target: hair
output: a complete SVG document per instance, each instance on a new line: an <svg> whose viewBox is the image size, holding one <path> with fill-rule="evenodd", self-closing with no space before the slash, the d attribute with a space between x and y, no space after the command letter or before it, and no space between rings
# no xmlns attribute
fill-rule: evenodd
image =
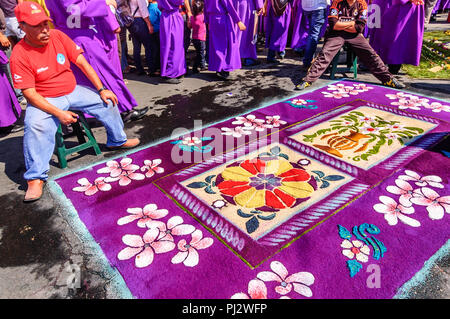
<svg viewBox="0 0 450 319"><path fill-rule="evenodd" d="M193 11L193 15L196 16L199 14L202 14L204 9L204 1L202 0L194 0L192 6Z"/></svg>

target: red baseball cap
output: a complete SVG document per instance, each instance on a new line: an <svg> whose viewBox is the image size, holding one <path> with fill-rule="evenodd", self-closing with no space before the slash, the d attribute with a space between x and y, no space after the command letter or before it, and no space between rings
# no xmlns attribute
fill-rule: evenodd
<svg viewBox="0 0 450 319"><path fill-rule="evenodd" d="M24 22L30 25L35 26L39 24L44 21L53 21L47 15L42 7L38 3L28 1L24 1L16 6L14 11L18 22Z"/></svg>

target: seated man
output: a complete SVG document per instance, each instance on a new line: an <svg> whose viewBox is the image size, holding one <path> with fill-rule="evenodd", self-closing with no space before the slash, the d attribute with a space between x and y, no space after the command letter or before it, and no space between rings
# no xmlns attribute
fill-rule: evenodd
<svg viewBox="0 0 450 319"><path fill-rule="evenodd" d="M302 90L308 87L322 75L337 53L347 42L364 65L368 67L370 72L385 85L395 88L404 88L405 86L397 81L388 70L382 60L372 48L362 34L364 30L367 18L367 3L363 0L334 0L330 8L330 13L328 19L329 25L322 50L312 64L302 82L295 87L296 90Z"/></svg>
<svg viewBox="0 0 450 319"><path fill-rule="evenodd" d="M82 55L83 51L65 34L57 30L50 30L48 24L51 20L38 4L26 1L16 6L15 13L22 29L27 35L15 46L11 58L11 66L15 87L23 90L24 95L28 102L25 118L24 143L24 155L27 172L23 175L29 184L24 201L29 202L37 200L41 197L44 181L48 178L49 164L55 145L55 134L59 123L66 125L77 122L77 115L68 109L79 110L95 117L102 122L107 131L107 148L131 148L139 144L139 139L127 139L122 120L117 107L117 98L114 93L105 89L96 73ZM99 91L77 85L73 74L70 68L70 61L78 66L86 75Z"/></svg>

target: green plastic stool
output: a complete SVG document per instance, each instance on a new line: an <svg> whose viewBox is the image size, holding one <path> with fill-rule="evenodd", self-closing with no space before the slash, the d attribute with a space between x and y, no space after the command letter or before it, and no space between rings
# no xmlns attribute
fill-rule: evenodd
<svg viewBox="0 0 450 319"><path fill-rule="evenodd" d="M342 73L353 72L353 76L355 80L357 77L357 57L348 45L344 45L344 51L348 52L347 53L347 56L346 67L338 67L339 62L340 50L338 52L333 59L331 63L331 68L330 77L331 79L335 79L335 74L338 73Z"/></svg>
<svg viewBox="0 0 450 319"><path fill-rule="evenodd" d="M57 155L60 168L67 168L67 156L71 154L76 153L89 148L93 148L95 152L96 156L101 155L101 151L83 113L79 111L72 111L79 115L77 123L72 123L73 132L77 137L79 145L67 149L64 143L64 138L73 135L69 134L64 135L61 124L58 127L55 138L55 154ZM88 139L86 142L85 135Z"/></svg>

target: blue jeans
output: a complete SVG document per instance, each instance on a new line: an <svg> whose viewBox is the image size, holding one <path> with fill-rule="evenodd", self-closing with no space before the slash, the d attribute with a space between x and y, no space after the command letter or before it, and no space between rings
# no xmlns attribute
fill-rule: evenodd
<svg viewBox="0 0 450 319"><path fill-rule="evenodd" d="M320 10L307 11L303 11L303 15L305 15L309 22L309 27L307 40L303 62L304 65L308 66L310 65L314 55L317 48L317 43L318 43L321 30L325 22L326 14L326 9L318 9Z"/></svg>
<svg viewBox="0 0 450 319"><path fill-rule="evenodd" d="M39 109L30 104L28 104L24 121L25 126L23 143L25 163L27 170L24 175L25 180L31 180L36 179L47 180L50 167L49 165L55 146L55 135L59 124L59 120L50 114ZM73 92L67 95L55 98L45 98L49 103L62 110L72 109L81 111L97 118L105 126L107 135L107 146L111 147L123 145L127 140L126 134L123 129L124 125L119 112L118 108L111 103L105 104L96 91L90 88L77 85Z"/></svg>
<svg viewBox="0 0 450 319"><path fill-rule="evenodd" d="M204 68L206 65L206 41L204 41L196 39L192 39L192 42L196 51L196 54L193 67L196 68Z"/></svg>
<svg viewBox="0 0 450 319"><path fill-rule="evenodd" d="M133 48L133 58L138 72L144 71L141 61L141 45L143 45L145 50L145 59L147 66L150 70L154 70L156 68L153 66L152 55L152 46L151 39L148 27L143 18L135 18L132 25L129 30L132 38Z"/></svg>

